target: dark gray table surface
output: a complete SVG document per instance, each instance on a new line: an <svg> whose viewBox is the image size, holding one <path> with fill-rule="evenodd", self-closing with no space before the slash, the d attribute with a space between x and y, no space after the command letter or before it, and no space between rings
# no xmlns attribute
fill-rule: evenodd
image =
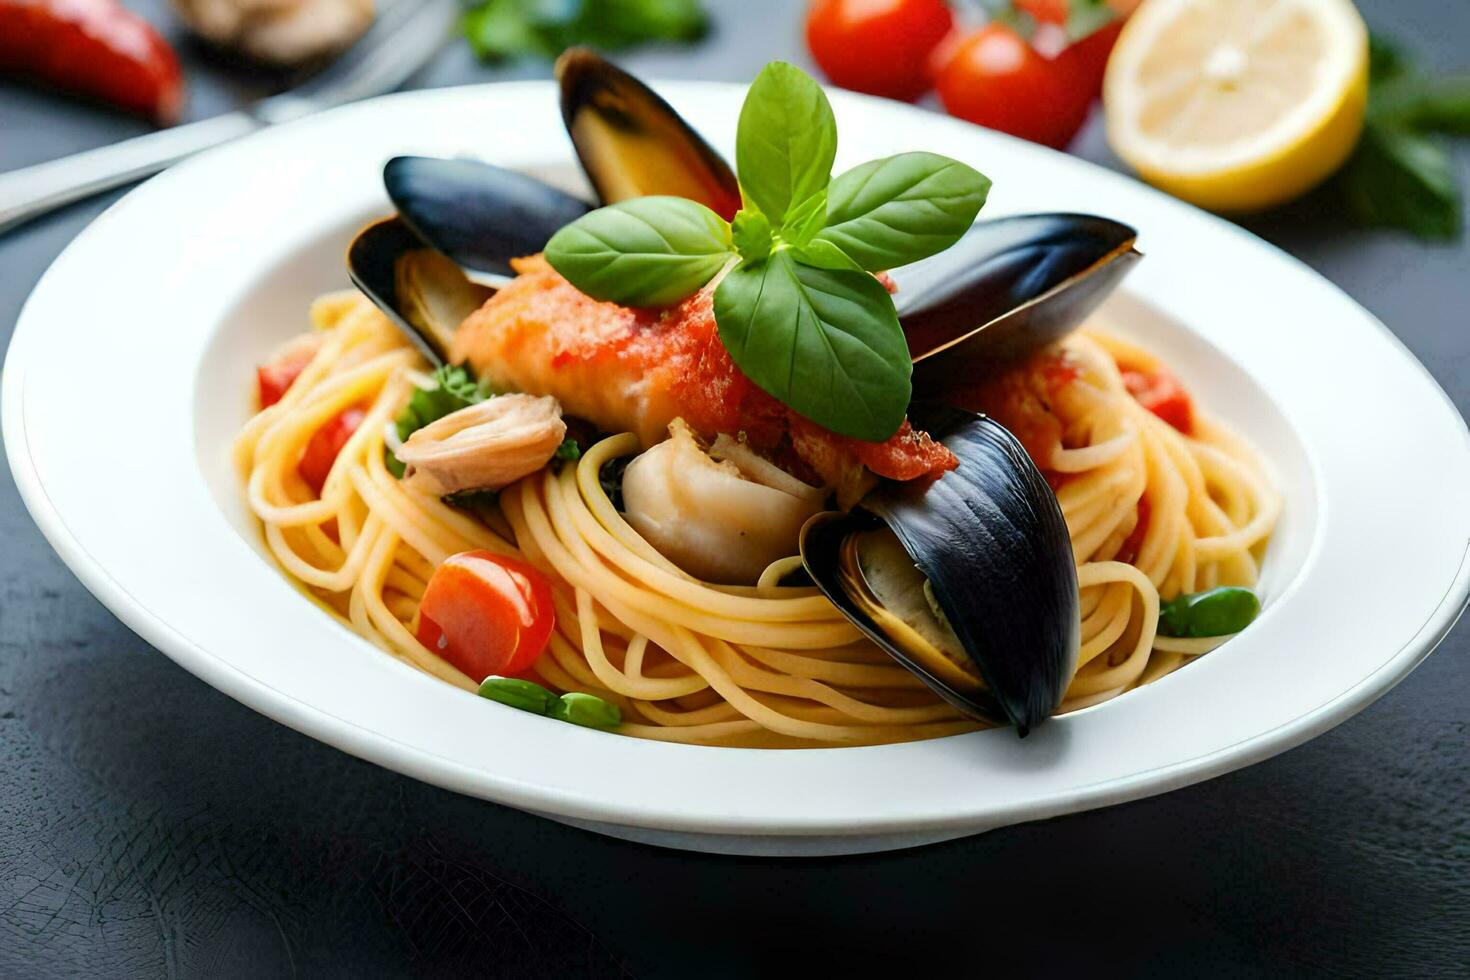
<svg viewBox="0 0 1470 980"><path fill-rule="evenodd" d="M617 842L427 786L345 755L259 716L195 679L131 633L85 591L51 551L23 509L7 473L0 490L0 975L324 975L721 976L813 966L822 970L961 968L963 975L1055 975L1068 968L1162 975L1336 974L1470 976L1470 629L1463 623L1422 667L1380 702L1326 735L1264 764L1153 799L902 853L798 862L696 856ZM1248 226L1308 262L1382 318L1424 363L1463 412L1470 403L1470 246L1435 247L1346 227L1319 198ZM644 76L746 80L770 57L806 62L797 30L800 4L778 0L714 0L719 28L695 49L646 49L624 60ZM0 171L143 132L139 122L0 82ZM0 240L0 329L7 338L27 292L56 255L116 194L49 217ZM1470 69L1470 6L1438 0L1361 0L1369 22L1415 45L1439 69ZM191 116L203 116L267 91L274 79L220 64L179 38L192 82ZM546 74L546 65L484 69L456 44L414 82L424 87ZM1095 118L1073 150L1114 167ZM139 0L155 23L171 22L161 0ZM106 411L108 392L78 392ZM1460 174L1470 183L1470 154L1460 151Z"/></svg>

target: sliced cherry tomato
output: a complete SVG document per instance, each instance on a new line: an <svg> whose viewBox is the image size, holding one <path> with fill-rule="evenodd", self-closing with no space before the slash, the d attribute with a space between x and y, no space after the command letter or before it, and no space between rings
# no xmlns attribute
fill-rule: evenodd
<svg viewBox="0 0 1470 980"><path fill-rule="evenodd" d="M1159 369L1149 372L1125 368L1122 372L1124 384L1139 404L1181 432L1188 435L1192 430L1192 403L1189 395L1177 378L1167 370Z"/></svg>
<svg viewBox="0 0 1470 980"><path fill-rule="evenodd" d="M491 675L513 676L529 669L545 649L556 620L551 588L547 577L525 562L482 550L454 554L435 571L420 603L417 639L428 649L436 653L477 682Z"/></svg>
<svg viewBox="0 0 1470 980"><path fill-rule="evenodd" d="M908 101L916 99L930 87L928 66L930 55L953 28L953 15L943 0L816 0L809 8L806 24L807 43L815 60L832 82L847 89Z"/></svg>
<svg viewBox="0 0 1470 980"><path fill-rule="evenodd" d="M261 366L257 369L258 395L259 405L262 410L279 402L291 385L312 360L312 353L306 352L301 355L282 358Z"/></svg>
<svg viewBox="0 0 1470 980"><path fill-rule="evenodd" d="M992 23L965 37L953 47L935 79L939 95L948 113L972 122L1060 149L1070 141L1087 117L1094 94L1071 62L1044 59L1019 34L1004 24Z"/></svg>
<svg viewBox="0 0 1470 980"><path fill-rule="evenodd" d="M308 443L298 464L298 471L304 480L319 495L336 459L349 439L361 424L366 414L361 407L353 407L345 410L320 428Z"/></svg>

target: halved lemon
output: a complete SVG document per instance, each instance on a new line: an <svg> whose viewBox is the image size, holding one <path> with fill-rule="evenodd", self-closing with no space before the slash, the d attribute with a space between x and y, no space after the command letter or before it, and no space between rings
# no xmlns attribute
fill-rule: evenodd
<svg viewBox="0 0 1470 980"><path fill-rule="evenodd" d="M1367 30L1350 0L1146 0L1127 23L1108 64L1104 94L1109 139L1116 152L1146 180L1182 199L1213 210L1231 212L1258 210L1292 200L1325 179L1347 159L1361 134L1367 94Z"/></svg>

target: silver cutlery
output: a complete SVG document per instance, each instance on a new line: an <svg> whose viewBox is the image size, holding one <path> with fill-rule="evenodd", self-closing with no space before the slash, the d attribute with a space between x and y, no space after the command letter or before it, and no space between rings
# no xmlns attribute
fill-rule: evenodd
<svg viewBox="0 0 1470 980"><path fill-rule="evenodd" d="M148 177L187 157L268 126L396 89L431 58L444 42L460 12L456 0L399 0L383 9L367 33L330 66L292 90L265 99L245 109L159 131L0 175L0 233L42 214L109 189Z"/></svg>

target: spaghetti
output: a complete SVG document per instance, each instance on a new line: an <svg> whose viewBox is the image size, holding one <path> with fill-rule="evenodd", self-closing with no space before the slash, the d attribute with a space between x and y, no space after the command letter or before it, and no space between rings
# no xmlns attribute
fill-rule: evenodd
<svg viewBox="0 0 1470 980"><path fill-rule="evenodd" d="M577 461L551 465L502 490L496 505L473 514L403 484L384 465L385 429L422 377L423 362L379 311L355 292L322 297L311 310L321 343L283 397L248 421L233 447L249 505L261 522L267 547L288 576L358 634L407 664L469 691L479 684L419 643L414 632L418 604L435 569L453 554L475 548L526 559L552 576L557 621L547 652L534 665L538 679L553 690L594 692L621 707L624 735L698 744L758 747L807 747L886 743L943 736L976 728L864 637L815 589L778 584L801 564L796 556L774 563L753 587L700 583L662 556L623 519L599 481L605 463L639 451L638 437L627 433L602 439ZM1255 451L1219 424L1196 412L1188 435L1148 411L1129 393L1120 364L1144 371L1159 367L1153 356L1110 335L1085 331L1046 355L1067 371L1047 393L1056 431L1027 441L1028 450L1054 481L1078 562L1082 623L1079 665L1060 710L1070 711L1102 701L1160 677L1226 639L1179 639L1156 635L1160 599L1222 585L1252 585L1281 504ZM301 475L297 462L322 426L351 408L364 413L316 492ZM1000 404L995 411L1003 423L1014 406Z"/></svg>

